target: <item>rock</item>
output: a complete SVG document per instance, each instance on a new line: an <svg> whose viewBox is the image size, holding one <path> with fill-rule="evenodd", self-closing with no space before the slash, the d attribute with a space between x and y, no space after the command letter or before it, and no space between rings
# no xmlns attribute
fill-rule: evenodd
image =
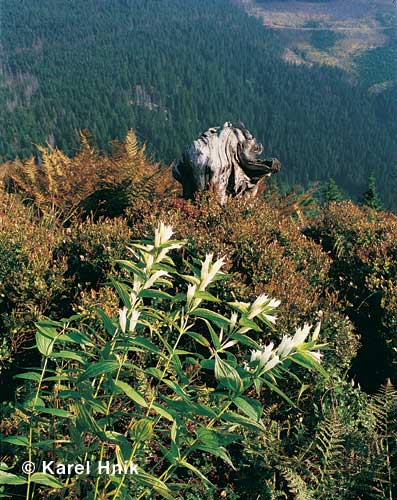
<svg viewBox="0 0 397 500"><path fill-rule="evenodd" d="M239 128L233 126L230 122L226 122L222 127L210 128L194 141L184 153L179 161L173 168L173 177L183 185L183 194L185 198L193 198L196 192L214 189L219 195L221 202L225 202L228 197L255 196L264 190L266 178L280 170L280 162L276 159L259 159L264 149L243 125Z"/></svg>

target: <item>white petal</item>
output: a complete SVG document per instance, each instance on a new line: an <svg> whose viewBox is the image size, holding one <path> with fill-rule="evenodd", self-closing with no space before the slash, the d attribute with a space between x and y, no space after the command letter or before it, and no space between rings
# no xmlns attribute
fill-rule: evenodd
<svg viewBox="0 0 397 500"><path fill-rule="evenodd" d="M303 328L297 328L295 334L293 338L293 347L296 347L301 344L304 343L309 334L312 327L305 323Z"/></svg>
<svg viewBox="0 0 397 500"><path fill-rule="evenodd" d="M272 353L274 345L275 344L271 343L269 345L265 347L261 354L260 361L261 366L264 366L268 361Z"/></svg>
<svg viewBox="0 0 397 500"><path fill-rule="evenodd" d="M264 314L264 316L267 320L273 324L275 324L277 319L277 317L273 315Z"/></svg>
<svg viewBox="0 0 397 500"><path fill-rule="evenodd" d="M129 326L129 331L131 332L135 331L136 326L140 315L140 312L133 310L131 316Z"/></svg>
<svg viewBox="0 0 397 500"><path fill-rule="evenodd" d="M323 354L318 351L313 351L306 353L309 354L317 363L321 363L321 360L323 356Z"/></svg>
<svg viewBox="0 0 397 500"><path fill-rule="evenodd" d="M272 299L271 299L268 305L269 307L273 308L277 308L281 303L281 301L280 300Z"/></svg>
<svg viewBox="0 0 397 500"><path fill-rule="evenodd" d="M209 268L211 261L212 263L213 254L211 253L208 254L207 253L204 261L202 261L201 274L201 278L203 282L208 276L209 272Z"/></svg>
<svg viewBox="0 0 397 500"><path fill-rule="evenodd" d="M251 356L250 361L251 363L255 361L260 360L262 351L260 350L252 350L251 352Z"/></svg>
<svg viewBox="0 0 397 500"><path fill-rule="evenodd" d="M317 324L312 336L312 340L314 341L318 340L321 327L321 321L319 321L318 324Z"/></svg>
<svg viewBox="0 0 397 500"><path fill-rule="evenodd" d="M124 308L119 310L119 323L122 331L124 334L126 330L127 316L128 309L125 306Z"/></svg>
<svg viewBox="0 0 397 500"><path fill-rule="evenodd" d="M285 335L282 340L279 346L278 345L277 354L281 357L285 357L289 354L293 347L292 341L293 341L292 337L288 336Z"/></svg>
<svg viewBox="0 0 397 500"><path fill-rule="evenodd" d="M275 355L266 365L264 370L267 371L271 370L273 368L278 364L280 363L280 359L278 355Z"/></svg>

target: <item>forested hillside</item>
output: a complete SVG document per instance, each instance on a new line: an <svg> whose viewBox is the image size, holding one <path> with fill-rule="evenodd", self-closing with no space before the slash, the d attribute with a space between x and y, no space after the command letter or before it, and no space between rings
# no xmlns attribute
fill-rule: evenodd
<svg viewBox="0 0 397 500"><path fill-rule="evenodd" d="M381 93L368 93L367 87L350 84L343 71L317 66L310 69L285 64L280 57L281 48L274 33L264 28L261 23L227 0L144 0L89 0L82 2L75 0L3 0L2 5L2 25L0 106L0 154L3 159L28 155L34 151L33 143L51 142L70 152L77 148L79 129L90 128L102 148L114 137L124 137L129 127L136 129L140 138L149 142L156 157L167 162L175 160L186 145L205 129L227 121L243 121L264 144L266 154L279 157L284 167L279 179L288 185L333 178L354 197L362 194L369 173L375 172L385 205L396 206L393 200L397 185L397 126L393 112L397 107L397 89L392 87Z"/></svg>

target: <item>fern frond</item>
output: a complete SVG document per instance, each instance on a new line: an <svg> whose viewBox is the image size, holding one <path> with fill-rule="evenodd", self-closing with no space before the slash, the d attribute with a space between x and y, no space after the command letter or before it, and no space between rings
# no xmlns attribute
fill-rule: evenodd
<svg viewBox="0 0 397 500"><path fill-rule="evenodd" d="M314 494L308 487L303 479L296 472L289 468L284 468L280 470L283 477L287 484L289 490L295 500L314 500Z"/></svg>
<svg viewBox="0 0 397 500"><path fill-rule="evenodd" d="M397 389L393 386L389 380L386 384L382 385L376 394L372 396L369 408L375 418L372 457L372 467L374 471L374 485L373 489L377 494L382 495L386 498L393 499L396 492L397 474L393 465L397 456Z"/></svg>

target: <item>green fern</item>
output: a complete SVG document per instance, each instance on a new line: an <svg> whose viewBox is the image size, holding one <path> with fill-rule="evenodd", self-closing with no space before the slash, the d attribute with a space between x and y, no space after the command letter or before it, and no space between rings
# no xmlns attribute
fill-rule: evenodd
<svg viewBox="0 0 397 500"><path fill-rule="evenodd" d="M294 500L313 500L315 499L313 491L310 490L304 480L300 477L298 473L289 468L283 468L281 471L283 477L287 484L289 491L293 496Z"/></svg>
<svg viewBox="0 0 397 500"><path fill-rule="evenodd" d="M389 380L386 384L382 385L379 390L372 398L369 407L375 419L375 424L374 429L375 433L373 445L373 466L375 469L373 491L381 497L393 500L396 496L395 485L397 482L397 474L393 467L393 464L397 457L397 389L393 386Z"/></svg>

